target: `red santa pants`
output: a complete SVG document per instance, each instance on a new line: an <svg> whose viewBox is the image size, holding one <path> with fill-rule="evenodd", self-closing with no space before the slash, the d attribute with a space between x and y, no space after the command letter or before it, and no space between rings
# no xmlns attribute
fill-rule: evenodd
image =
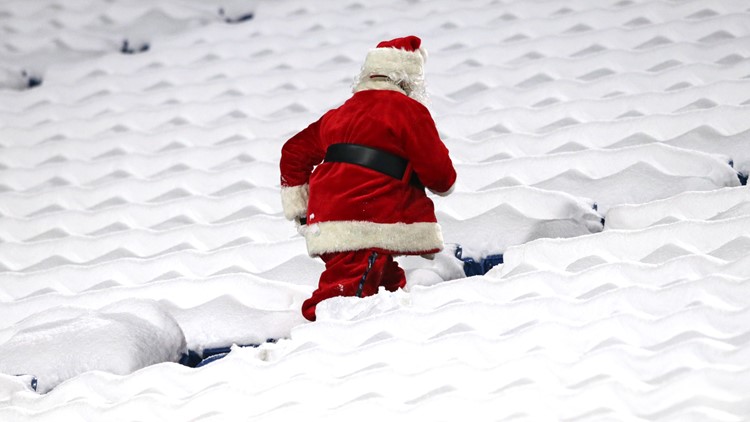
<svg viewBox="0 0 750 422"><path fill-rule="evenodd" d="M394 291L406 285L405 273L393 259L392 255L382 253L372 250L362 250L349 252L323 254L321 257L325 263L326 268L320 277L318 288L313 292L312 296L302 304L302 315L312 322L316 319L315 310L317 304L326 299L338 296L357 296L361 297L373 295L378 292L380 285L389 291Z"/></svg>

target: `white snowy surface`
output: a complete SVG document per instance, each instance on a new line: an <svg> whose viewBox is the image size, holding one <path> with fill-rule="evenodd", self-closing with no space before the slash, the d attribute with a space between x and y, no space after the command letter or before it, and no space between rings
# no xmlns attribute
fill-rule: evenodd
<svg viewBox="0 0 750 422"><path fill-rule="evenodd" d="M706 191L696 191L686 192L663 200L655 201L645 204L622 205L611 209L607 214L606 229L637 229L662 224L667 224L685 220L720 220L750 215L750 190L745 187L737 187Z"/></svg>
<svg viewBox="0 0 750 422"><path fill-rule="evenodd" d="M13 0L0 7L0 421L119 420L348 420L495 420L742 421L750 415L750 197L737 175L750 172L750 5L744 0L406 1L253 1L140 0L123 4L97 0ZM366 52L380 41L409 34L419 35L430 53L426 69L431 111L459 173L456 193L434 200L447 247L431 261L416 257L398 258L407 272L408 290L365 298L334 298L320 304L316 323L305 322L298 310L315 286L323 264L307 256L303 240L281 214L277 164L282 142L346 98ZM484 276L463 278L462 263L452 255L458 244L473 259L503 252L505 262ZM175 364L183 352L261 343L268 339L281 339L255 347L236 347L224 358L197 369ZM29 77L41 78L41 85L26 90ZM120 53L125 39L135 54Z"/></svg>
<svg viewBox="0 0 750 422"><path fill-rule="evenodd" d="M5 374L18 375L34 375L38 380L37 392L47 393L61 382L86 372L99 370L124 375L152 364L178 360L185 351L185 339L180 326L166 311L153 302L124 301L115 303L97 311L58 307L43 313L37 313L0 332L0 357L0 371Z"/></svg>

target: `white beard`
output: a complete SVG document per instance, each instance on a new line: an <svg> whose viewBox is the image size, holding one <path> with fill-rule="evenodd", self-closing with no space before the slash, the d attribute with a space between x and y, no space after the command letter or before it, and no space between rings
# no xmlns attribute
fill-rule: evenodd
<svg viewBox="0 0 750 422"><path fill-rule="evenodd" d="M373 74L368 71L363 69L358 76L354 78L352 89L354 93L365 90L390 90L400 92L417 101L426 106L428 105L429 101L425 86L423 75L410 75L403 71L391 72L383 78L372 78Z"/></svg>

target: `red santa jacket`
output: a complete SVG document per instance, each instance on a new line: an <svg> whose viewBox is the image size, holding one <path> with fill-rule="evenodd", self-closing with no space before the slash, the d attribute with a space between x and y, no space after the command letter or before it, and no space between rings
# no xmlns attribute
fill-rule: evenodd
<svg viewBox="0 0 750 422"><path fill-rule="evenodd" d="M446 195L452 191L456 176L448 151L440 139L429 111L420 103L396 90L371 89L357 92L340 107L329 112L287 141L283 147L280 164L283 209L288 220L306 216L308 225L303 229L309 254L314 257L325 253L369 249L376 249L393 254L424 254L437 252L443 248L442 234L435 217L433 204L422 189L418 189L408 183L371 169L354 164L337 162L323 162L328 146L337 143L352 143L377 148L407 159L425 187L439 195Z"/></svg>

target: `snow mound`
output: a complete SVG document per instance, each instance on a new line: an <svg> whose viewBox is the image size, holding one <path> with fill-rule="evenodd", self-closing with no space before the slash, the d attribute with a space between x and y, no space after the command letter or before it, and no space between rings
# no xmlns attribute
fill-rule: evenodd
<svg viewBox="0 0 750 422"><path fill-rule="evenodd" d="M504 275L537 269L554 269L575 272L593 266L609 262L630 262L661 263L680 256L691 255L709 255L726 261L739 260L750 247L750 216L731 219L714 221L687 221L632 231L615 230L607 231L598 234L568 239L541 239L510 248L506 251L504 264L492 270Z"/></svg>
<svg viewBox="0 0 750 422"><path fill-rule="evenodd" d="M709 190L740 185L736 171L730 166L728 158L654 143L616 149L588 150L517 158L485 163L459 165L459 173L465 176L457 182L458 190L477 190L481 191L504 186L527 185L547 190L560 191L576 196L596 200L602 213L612 206L627 203L643 203L665 198L689 190Z"/></svg>
<svg viewBox="0 0 750 422"><path fill-rule="evenodd" d="M687 192L665 199L644 204L634 205L623 205L611 208L606 216L606 229L637 229L662 224L685 220L718 220L746 216L750 216L750 190L746 187L735 187L709 191Z"/></svg>
<svg viewBox="0 0 750 422"><path fill-rule="evenodd" d="M176 362L186 350L185 338L179 326L169 314L155 302L126 300L108 306L97 311L72 308L56 308L44 313L38 313L0 332L0 338L7 339L0 346L0 355L4 356L0 364L0 372L7 374L32 375L38 380L37 391L45 394L62 382L89 371L104 371L115 374L125 375L150 365L163 362Z"/></svg>
<svg viewBox="0 0 750 422"><path fill-rule="evenodd" d="M487 255L503 253L509 246L524 243L538 238L551 237L558 238L578 236L602 231L602 216L594 209L595 203L560 192L552 192L527 186L513 186L488 190L479 193L475 192L458 192L445 198L441 198L438 216L446 243L459 243L464 251L464 255L479 259Z"/></svg>
<svg viewBox="0 0 750 422"><path fill-rule="evenodd" d="M37 379L30 375L13 376L0 373L0 402L14 394L22 392L34 392L37 386Z"/></svg>
<svg viewBox="0 0 750 422"><path fill-rule="evenodd" d="M388 292L382 287L378 294L364 298L350 297L336 297L325 300L319 304L320 308L316 308L316 312L317 320L322 322L331 321L349 321L363 319L368 317L374 315L397 309L408 304L411 297L402 290L394 292Z"/></svg>
<svg viewBox="0 0 750 422"><path fill-rule="evenodd" d="M186 334L189 349L200 354L207 348L225 347L232 344L249 345L256 345L264 343L268 339L288 338L292 327L302 324L306 322L297 309L291 309L270 311L249 306L239 302L236 298L229 296L223 296L189 309L175 309L170 312Z"/></svg>

